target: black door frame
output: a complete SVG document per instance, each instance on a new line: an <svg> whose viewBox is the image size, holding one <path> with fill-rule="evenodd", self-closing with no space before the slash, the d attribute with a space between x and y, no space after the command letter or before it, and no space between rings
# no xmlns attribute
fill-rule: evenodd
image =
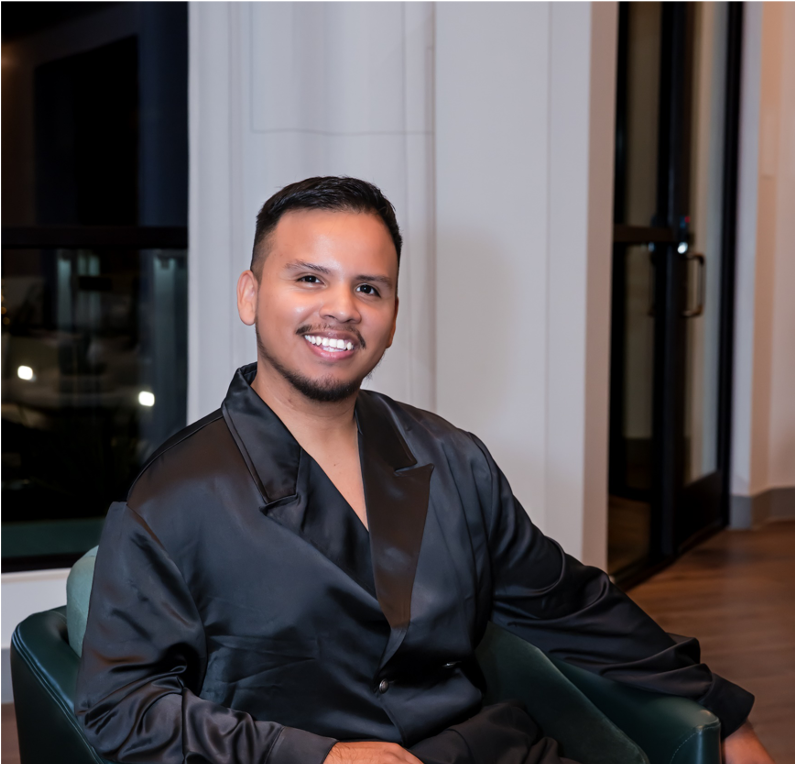
<svg viewBox="0 0 795 764"><path fill-rule="evenodd" d="M653 245L655 326L654 349L653 437L650 551L647 561L615 573L620 583L628 588L669 563L689 547L728 524L734 312L734 292L742 23L743 3L728 3L726 98L724 117L724 170L720 280L717 470L685 487L684 481L686 321L682 316L687 301L687 263L679 248L688 243L690 117L692 57L692 26L687 16L693 12L687 3L663 3L662 7L657 214L650 227L615 223L611 344L610 449L610 484L618 485L620 468L626 462L622 432L624 333L624 247L633 244ZM619 4L619 33L616 135L615 220L622 221L625 183L625 148L628 3ZM712 519L698 525L706 507Z"/></svg>

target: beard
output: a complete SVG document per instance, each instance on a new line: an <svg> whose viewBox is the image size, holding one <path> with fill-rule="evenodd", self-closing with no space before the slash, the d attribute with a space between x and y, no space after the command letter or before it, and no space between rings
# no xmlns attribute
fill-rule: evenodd
<svg viewBox="0 0 795 764"><path fill-rule="evenodd" d="M255 333L259 356L265 360L296 390L310 400L321 402L333 403L345 400L357 394L364 379L357 379L346 382L341 382L330 376L313 379L288 369L269 353L262 342L259 332L255 324ZM371 376L372 370L367 376Z"/></svg>

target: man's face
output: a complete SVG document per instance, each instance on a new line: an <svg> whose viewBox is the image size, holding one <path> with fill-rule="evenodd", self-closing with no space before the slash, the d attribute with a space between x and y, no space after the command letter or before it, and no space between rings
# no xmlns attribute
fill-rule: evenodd
<svg viewBox="0 0 795 764"><path fill-rule="evenodd" d="M374 214L316 210L286 212L265 244L267 250L258 285L250 270L243 274L238 285L238 306L242 321L256 326L260 362L268 373L274 372L308 398L323 401L342 400L354 394L365 377L374 369L393 339L398 306L396 292L398 269L395 247L386 226Z"/></svg>

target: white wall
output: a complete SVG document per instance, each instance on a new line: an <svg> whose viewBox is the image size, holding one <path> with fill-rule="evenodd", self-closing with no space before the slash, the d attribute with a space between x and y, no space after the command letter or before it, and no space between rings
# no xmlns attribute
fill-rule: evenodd
<svg viewBox="0 0 795 764"><path fill-rule="evenodd" d="M740 172L735 319L735 351L731 491L737 497L752 497L771 489L795 487L795 356L795 236L795 4L753 3L745 5L741 125Z"/></svg>
<svg viewBox="0 0 795 764"><path fill-rule="evenodd" d="M437 411L484 436L533 516L573 552L603 565L605 555L608 331L614 82L616 31L615 5L438 4L419 4L200 4L191 5L191 197L189 419L195 419L219 404L234 368L254 358L253 336L238 322L232 297L236 276L247 266L256 210L271 193L291 180L322 173L358 174L379 184L395 204L408 241L401 273L401 316L396 346L377 373L374 386L400 399Z"/></svg>
<svg viewBox="0 0 795 764"><path fill-rule="evenodd" d="M0 693L0 699L4 703L13 701L10 672L9 649L13 632L17 625L31 614L66 604L66 582L70 569L53 569L2 574L2 623L0 627L0 647L2 651L2 681Z"/></svg>
<svg viewBox="0 0 795 764"><path fill-rule="evenodd" d="M440 414L483 437L533 519L574 554L603 567L606 560L607 440L616 13L616 4L441 4L437 8L436 82L437 230L437 407Z"/></svg>
<svg viewBox="0 0 795 764"><path fill-rule="evenodd" d="M408 242L401 271L401 313L395 346L376 373L373 386L395 397L438 412L485 438L533 518L573 553L599 565L605 564L610 270L616 5L450 3L220 4L191 4L190 123L191 127L189 419L196 419L219 404L235 367L254 359L254 336L237 319L233 296L235 280L248 265L255 213L264 200L284 184L314 174L356 174L379 184L395 205Z"/></svg>
<svg viewBox="0 0 795 764"><path fill-rule="evenodd" d="M254 332L239 321L233 296L237 278L250 262L256 212L268 197L288 183L314 175L343 174L364 178L377 184L397 208L405 243L400 276L400 320L395 342L375 374L373 386L395 397L429 409L434 407L433 119L432 112L434 6L430 3L199 3L190 4L190 108L189 422L219 407L235 368L256 359Z"/></svg>

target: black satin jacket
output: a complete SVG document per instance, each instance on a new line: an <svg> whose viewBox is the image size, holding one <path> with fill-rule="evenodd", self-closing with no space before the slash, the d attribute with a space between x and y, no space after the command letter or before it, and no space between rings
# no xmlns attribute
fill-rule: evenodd
<svg viewBox="0 0 795 764"><path fill-rule="evenodd" d="M256 365L238 370L221 408L166 442L142 471L125 502L111 506L100 543L77 690L76 711L92 744L105 756L119 761L320 764L336 740L376 739L412 745L476 714L482 706L481 679L473 654L490 619L546 651L592 671L636 686L693 698L717 714L729 733L746 719L753 697L700 664L698 642L667 635L600 572L571 558L533 525L481 441L436 416L363 390L356 404L369 533L325 474L251 387Z"/></svg>

